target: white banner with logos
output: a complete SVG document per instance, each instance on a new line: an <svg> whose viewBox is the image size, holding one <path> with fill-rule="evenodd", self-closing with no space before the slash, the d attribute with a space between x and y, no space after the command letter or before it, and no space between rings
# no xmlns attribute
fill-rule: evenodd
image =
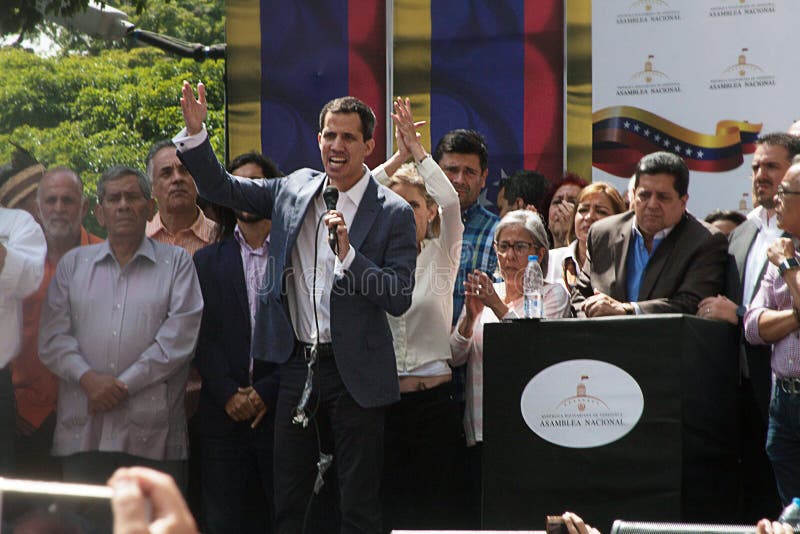
<svg viewBox="0 0 800 534"><path fill-rule="evenodd" d="M791 37L800 15L800 3L796 0L594 0L592 18L593 128L593 180L610 182L623 192L637 160L643 155L661 149L680 154L691 168L688 210L701 219L714 209L752 209L750 168L756 135L785 130L800 117L800 74Z"/></svg>

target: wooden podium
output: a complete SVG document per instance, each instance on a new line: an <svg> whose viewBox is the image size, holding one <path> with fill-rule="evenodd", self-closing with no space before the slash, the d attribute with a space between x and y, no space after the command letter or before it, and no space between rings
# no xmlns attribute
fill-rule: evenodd
<svg viewBox="0 0 800 534"><path fill-rule="evenodd" d="M739 378L737 332L733 325L681 315L654 315L637 317L569 320L521 321L486 325L484 336L484 419L482 528L503 530L543 528L545 516L574 510L592 525L607 533L614 519L663 521L725 522L736 509L738 441L737 399ZM583 359L626 372L640 388L643 406L639 420L626 435L605 445L578 448L556 444L540 437L526 421L521 407L523 392L534 377L557 363ZM576 383L583 381L587 400L594 386L589 375L545 381L547 392L563 387L565 401L551 408L566 417L585 417L579 410L591 410L576 391ZM536 385L545 374L526 393L528 401L538 402ZM612 413L616 409L606 393L605 399L595 399ZM601 384L609 392L609 382Z"/></svg>

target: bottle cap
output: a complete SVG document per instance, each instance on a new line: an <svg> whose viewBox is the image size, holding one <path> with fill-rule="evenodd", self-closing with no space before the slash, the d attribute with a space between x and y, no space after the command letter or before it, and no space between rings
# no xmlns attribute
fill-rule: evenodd
<svg viewBox="0 0 800 534"><path fill-rule="evenodd" d="M538 255L529 255L528 257L528 261L537 261L538 263Z"/></svg>

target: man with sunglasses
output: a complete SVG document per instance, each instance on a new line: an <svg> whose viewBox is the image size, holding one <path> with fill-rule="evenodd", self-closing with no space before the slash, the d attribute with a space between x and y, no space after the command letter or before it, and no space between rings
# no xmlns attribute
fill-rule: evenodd
<svg viewBox="0 0 800 534"><path fill-rule="evenodd" d="M769 246L767 253L769 263L760 286L744 317L745 337L749 343L762 345L772 345L771 358L771 369L774 377L766 443L766 450L771 462L780 497L785 506L800 493L800 261L795 241L800 233L800 163L790 167L777 190L775 210L778 224L791 237L781 237Z"/></svg>
<svg viewBox="0 0 800 534"><path fill-rule="evenodd" d="M656 152L642 158L636 167L633 211L605 218L592 225L587 238L587 258L572 300L578 312L587 317L665 313L694 313L700 300L723 290L727 255L727 242L723 233L687 213L689 172L685 162L677 155L667 152Z"/></svg>

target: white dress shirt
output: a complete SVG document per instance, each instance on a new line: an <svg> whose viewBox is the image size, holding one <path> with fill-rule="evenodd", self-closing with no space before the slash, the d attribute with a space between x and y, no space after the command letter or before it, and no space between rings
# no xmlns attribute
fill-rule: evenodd
<svg viewBox="0 0 800 534"><path fill-rule="evenodd" d="M774 241L781 237L783 232L777 225L777 218L774 213L772 217L768 217L767 211L763 206L758 206L749 213L747 217L758 226L759 230L747 256L745 270L742 304L746 306L750 304L758 288L758 283L761 273L765 270L767 261L767 250Z"/></svg>
<svg viewBox="0 0 800 534"><path fill-rule="evenodd" d="M25 211L0 207L0 242L6 249L6 257L0 273L0 368L4 368L17 354L20 349L22 321L22 300L37 290L44 274L44 264L46 252L46 241L41 229L30 214Z"/></svg>
<svg viewBox="0 0 800 534"><path fill-rule="evenodd" d="M314 343L317 337L317 321L319 325L319 343L331 343L330 314L330 294L335 276L341 276L355 258L355 250L352 244L341 262L328 245L328 227L323 223L317 225L318 220L327 210L321 193L329 183L327 177L306 213L299 233L291 254L291 266L287 267L288 299L291 319L297 339L306 343ZM340 191L336 209L341 213L348 229L352 224L371 175L368 168L363 166L364 173L359 181L346 191ZM190 137L185 127L172 139L179 151L189 150L198 146L209 136L204 124L202 130ZM315 245L318 259L315 263ZM316 322L314 306L316 301Z"/></svg>

